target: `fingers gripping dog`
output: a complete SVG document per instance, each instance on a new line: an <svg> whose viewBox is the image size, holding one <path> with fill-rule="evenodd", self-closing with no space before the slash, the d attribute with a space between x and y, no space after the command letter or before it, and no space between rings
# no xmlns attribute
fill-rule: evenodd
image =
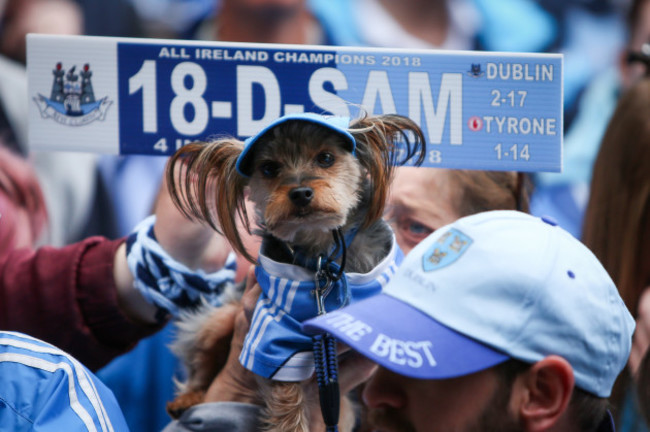
<svg viewBox="0 0 650 432"><path fill-rule="evenodd" d="M348 118L302 113L283 116L244 142L227 137L207 143L194 143L181 148L170 160L167 173L172 199L187 216L204 220L227 238L238 253L257 263L256 276L262 290L240 358L244 366L264 378L261 393L266 406L266 422L273 431L307 430L308 418L300 403L300 383L314 373L314 358L322 367L316 369L318 381L325 387L336 377L335 369L326 357L336 352L332 341L325 336L314 340L300 331L301 321L379 292L395 270L402 256L390 228L381 218L394 167L407 161L420 165L424 156L424 138L420 129L411 119L397 115L364 116L351 122ZM257 262L246 250L239 231L238 218L245 229L262 237L262 244ZM205 390L210 381L198 383L191 375L186 392ZM254 205L256 227L251 229L245 203L247 196ZM200 314L218 322L218 310ZM200 332L196 326L186 327L190 332ZM210 375L195 370L194 375Z"/></svg>

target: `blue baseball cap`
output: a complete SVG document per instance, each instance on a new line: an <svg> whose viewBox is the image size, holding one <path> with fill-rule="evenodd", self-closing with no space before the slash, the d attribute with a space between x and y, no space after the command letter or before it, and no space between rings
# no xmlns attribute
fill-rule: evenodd
<svg viewBox="0 0 650 432"><path fill-rule="evenodd" d="M616 378L627 362L635 323L607 272L588 248L550 220L514 211L492 211L462 218L434 232L409 253L381 294L305 322L303 327L306 332L328 332L380 365L399 374L422 379L444 379L478 372L511 358L533 364L549 355L560 355L572 365L577 387L601 397L608 397Z"/></svg>
<svg viewBox="0 0 650 432"><path fill-rule="evenodd" d="M326 116L313 113L293 113L280 117L271 123L255 135L245 140L245 145L244 149L237 159L236 168L239 174L246 177L250 177L252 173L252 160L253 153L256 143L269 131L279 125L289 121L300 121L318 124L340 134L349 144L348 150L354 155L356 147L356 142L354 138L348 130L350 119L349 117L333 116Z"/></svg>

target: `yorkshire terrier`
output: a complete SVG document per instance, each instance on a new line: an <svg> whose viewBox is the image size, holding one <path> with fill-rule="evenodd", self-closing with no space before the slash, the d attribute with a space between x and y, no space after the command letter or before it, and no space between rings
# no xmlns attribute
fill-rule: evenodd
<svg viewBox="0 0 650 432"><path fill-rule="evenodd" d="M267 431L308 431L309 419L304 407L301 383L313 374L315 353L312 338L300 332L300 323L306 319L379 292L402 258L392 231L382 216L394 166L410 161L418 166L424 158L424 137L416 122L399 115L364 116L352 122L346 117L332 117L303 113L286 115L244 142L232 138L189 144L178 150L168 162L167 179L172 199L187 216L205 221L226 237L237 253L258 264L255 274L262 290L240 358L241 364L260 376L260 395L265 404L264 424ZM186 364L190 378L181 387L182 393L167 407L172 417L201 401L204 393L228 357L230 336L232 332L232 304L187 313L179 324L179 336L172 349ZM247 198L255 205L256 234L263 238L258 261L246 251L239 229L251 230L245 202ZM351 430L355 421L349 402L343 399L340 430ZM232 289L227 302L236 302L242 290Z"/></svg>

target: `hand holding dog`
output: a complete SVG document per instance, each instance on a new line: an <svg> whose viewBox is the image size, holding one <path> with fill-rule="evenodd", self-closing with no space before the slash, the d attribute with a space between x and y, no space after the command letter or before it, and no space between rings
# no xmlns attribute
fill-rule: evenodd
<svg viewBox="0 0 650 432"><path fill-rule="evenodd" d="M262 403L258 398L256 379L254 373L244 368L238 360L239 355L242 349L245 337L249 329L252 315L261 290L255 279L254 268L251 267L247 275L245 291L240 302L237 307L228 310L230 317L234 322L234 331L227 362L222 370L216 377L206 392L204 402L241 402L259 405Z"/></svg>
<svg viewBox="0 0 650 432"><path fill-rule="evenodd" d="M259 398L257 379L253 373L242 366L238 359L247 333L250 327L250 321L261 290L255 279L253 267L247 275L246 288L238 308L229 312L231 317L234 321L234 333L227 363L211 384L205 395L204 402L241 402L259 405L263 403ZM339 351L342 356L339 365L339 379L340 389L343 394L347 393L368 379L376 369L376 365L366 358L340 344ZM314 432L325 431L325 425L322 418L319 402L318 389L315 379L311 379L303 384L305 400L310 418L309 430Z"/></svg>

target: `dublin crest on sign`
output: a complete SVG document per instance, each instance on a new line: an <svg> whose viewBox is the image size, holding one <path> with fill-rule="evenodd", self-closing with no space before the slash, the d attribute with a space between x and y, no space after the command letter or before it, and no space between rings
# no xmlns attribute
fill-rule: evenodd
<svg viewBox="0 0 650 432"><path fill-rule="evenodd" d="M53 81L51 92L49 98L39 93L33 100L37 104L42 118L51 118L61 124L72 126L82 126L97 120L104 120L107 111L112 102L106 96L96 101L91 80L92 72L89 64L85 64L80 71L76 73L76 65L73 65L66 73L60 61L52 71Z"/></svg>

